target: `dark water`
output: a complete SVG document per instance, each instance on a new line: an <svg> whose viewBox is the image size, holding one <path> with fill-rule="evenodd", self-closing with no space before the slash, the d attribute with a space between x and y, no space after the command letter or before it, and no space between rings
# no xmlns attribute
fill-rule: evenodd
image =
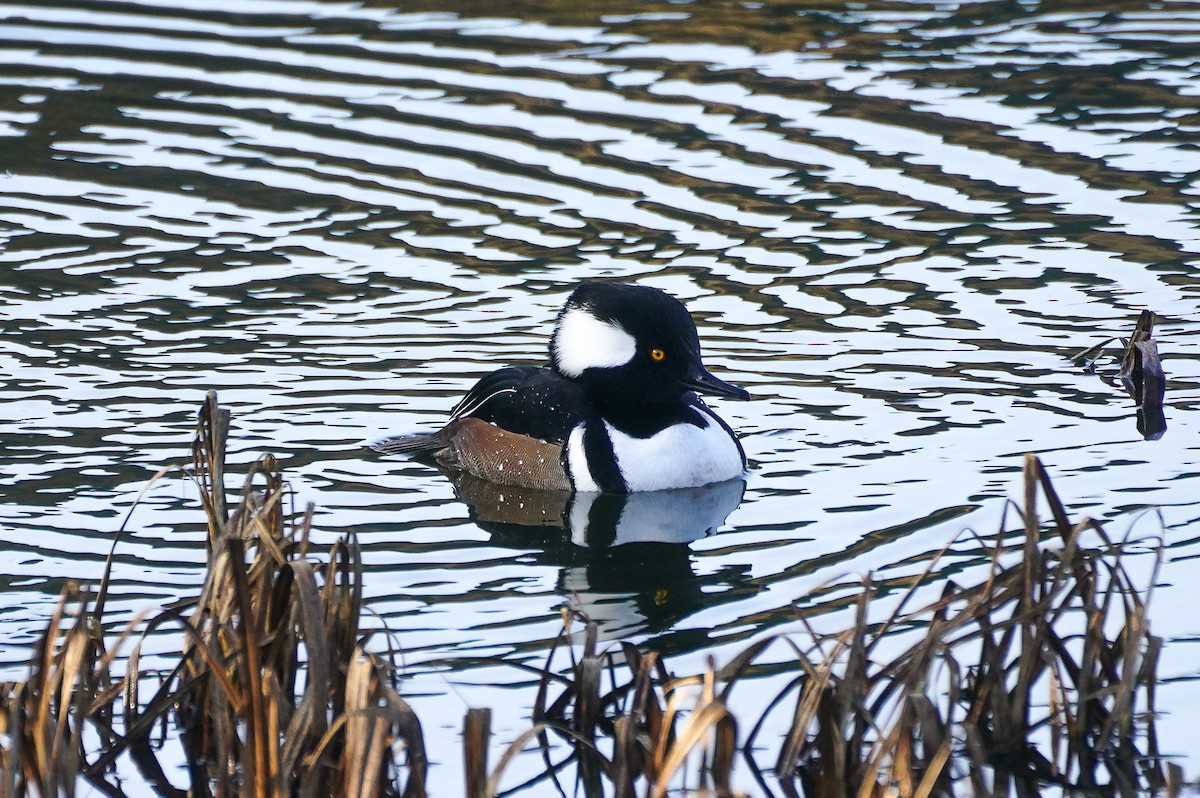
<svg viewBox="0 0 1200 798"><path fill-rule="evenodd" d="M467 705L498 707L503 740L524 729L522 675L488 659L540 660L566 603L592 614L609 637L625 636L663 650L682 673L763 633L794 630L793 604L826 583L913 574L963 527L995 531L1027 450L1041 454L1072 511L1106 520L1116 535L1165 536L1169 559L1150 611L1155 631L1166 636L1167 707L1195 701L1200 492L1200 228L1200 6L1184 2L778 3L570 3L407 5L257 0L227 14L219 4L185 1L0 4L0 542L0 659L16 674L64 579L98 577L114 531L152 473L183 458L198 403L211 387L234 412L235 463L269 450L283 458L299 502L315 501L322 540L355 530L364 546L372 603L404 644L409 691L434 746L454 744ZM741 433L753 466L743 500L718 534L683 544L612 550L474 521L448 481L426 467L364 452L362 439L434 425L475 378L500 364L542 362L555 309L582 278L640 281L680 296L696 315L710 368L754 393L751 403L714 403ZM134 512L115 572L124 615L196 592L204 553L194 490L177 474L154 485ZM1167 373L1165 435L1144 441L1125 392L1071 362L1068 355L1130 330L1145 307L1162 316L1156 335ZM1200 757L1182 710L1163 719L1163 744L1196 770ZM965 544L942 568L969 571L979 554ZM457 766L437 769L434 783L454 794Z"/></svg>

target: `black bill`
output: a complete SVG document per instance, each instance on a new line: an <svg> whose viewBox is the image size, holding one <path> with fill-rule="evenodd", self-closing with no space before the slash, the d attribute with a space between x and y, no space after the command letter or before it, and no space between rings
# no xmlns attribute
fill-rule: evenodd
<svg viewBox="0 0 1200 798"><path fill-rule="evenodd" d="M739 400L750 400L750 395L746 390L728 383L716 377L700 366L682 382L690 389L700 393Z"/></svg>

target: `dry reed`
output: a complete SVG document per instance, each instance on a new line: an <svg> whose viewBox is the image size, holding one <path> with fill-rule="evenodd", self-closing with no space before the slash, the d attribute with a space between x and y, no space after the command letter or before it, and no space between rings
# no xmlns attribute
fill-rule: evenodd
<svg viewBox="0 0 1200 798"><path fill-rule="evenodd" d="M1030 454L1024 464L1023 528L1015 545L1002 529L991 549L990 568L978 584L963 588L948 580L940 598L917 610L906 610L941 558L933 559L888 616L872 621L873 582L864 579L848 628L834 635L809 630L804 646L783 635L760 639L720 668L711 663L702 675L672 679L657 656L626 644L602 654L596 650L596 629L586 618L565 616L563 630L542 670L533 708L534 728L508 746L481 797L498 795L504 769L526 745L536 742L547 765L543 778L556 781L567 762L551 763L556 749L548 733L567 745L585 795L659 796L685 782L685 794L735 796L731 771L736 761L745 761L756 788L765 795L871 798L875 796L1036 795L1047 785L1067 794L1129 796L1150 793L1179 794L1183 772L1160 756L1155 728L1156 668L1162 641L1150 634L1145 604L1122 565L1122 550L1093 519L1071 522L1040 461ZM794 674L741 738L732 693L737 684L753 681L755 670ZM584 639L567 672L557 673L551 662L576 620L584 624ZM787 645L792 661L761 668L755 664L771 645ZM761 733L781 713L791 713L779 742L759 740ZM468 748L487 751L486 730L476 729ZM1047 504L1051 522L1043 529L1036 508L1039 497ZM599 674L608 673L613 687L600 693ZM762 749L774 753L764 764Z"/></svg>
<svg viewBox="0 0 1200 798"><path fill-rule="evenodd" d="M491 716L487 709L470 710L465 717L462 758L467 798L483 798L520 790L580 791L589 796L736 795L734 765L744 761L750 786L766 795L837 797L1035 794L1046 784L1070 794L1178 793L1182 771L1160 758L1155 730L1155 672L1162 641L1150 634L1145 604L1121 564L1122 551L1093 520L1071 523L1038 458L1026 456L1022 534L1016 547L997 534L988 571L979 583L963 588L947 580L940 598L917 610L907 609L938 563L936 557L887 616L873 619L871 580L864 580L848 629L834 635L809 631L803 644L779 635L758 640L727 663L686 678L673 678L658 655L627 643L601 650L593 623L564 611L563 629L541 668L517 664L537 676L530 726L490 764ZM362 553L352 536L335 543L320 566L308 542L313 508L296 516L284 512L285 485L274 457L264 456L250 468L232 511L227 504L224 464L229 417L210 393L199 415L191 469L208 523L206 579L199 598L134 625L113 640L103 629L108 574L94 594L68 584L33 656L27 680L0 686L0 797L73 795L81 778L104 795L124 795L113 773L118 758L128 757L152 791L170 796L425 796L428 764L419 719L397 691L392 664L369 652L359 621L362 611ZM176 626L185 642L172 670L162 677L139 670L140 640L122 657L117 654L139 625L141 637ZM733 689L765 672L788 675L774 697L750 717L734 706ZM543 775L502 790L508 767L531 746L544 758ZM176 787L164 769L164 735L177 741L191 783ZM789 657L766 666L759 661L770 646L788 646ZM1051 520L1044 529L1035 510L1041 496ZM562 671L553 663L564 650L571 664ZM582 643L572 642L577 623L582 623ZM560 783L571 768L576 788ZM767 727L785 730L766 740Z"/></svg>
<svg viewBox="0 0 1200 798"><path fill-rule="evenodd" d="M30 678L0 691L0 729L8 743L0 746L0 796L73 795L78 778L109 796L124 794L111 775L116 759L127 754L152 790L164 795L364 797L387 794L422 796L427 765L419 720L394 688L394 669L364 649L358 625L362 610L362 566L359 546L352 537L336 543L322 569L308 559L312 507L291 525L284 520L284 484L274 457L264 456L250 468L234 510L228 511L224 486L224 459L229 417L210 393L200 412L190 476L198 483L208 524L206 579L199 599L160 614L146 622L142 635L177 625L185 641L173 670L162 679L138 671L140 645L133 647L122 673L115 672L117 646L108 649L102 625L108 577L94 598L72 584L67 587L35 655ZM191 778L188 788L176 787L166 775L152 731L166 723L178 737ZM85 726L99 736L99 744L85 744ZM154 694L141 700L149 684Z"/></svg>

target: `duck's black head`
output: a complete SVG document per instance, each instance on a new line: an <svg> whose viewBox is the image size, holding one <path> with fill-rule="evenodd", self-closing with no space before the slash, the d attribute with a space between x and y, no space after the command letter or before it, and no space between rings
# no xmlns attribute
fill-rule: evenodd
<svg viewBox="0 0 1200 798"><path fill-rule="evenodd" d="M690 390L735 399L748 399L750 394L711 375L702 364L697 330L689 313L679 301L656 288L610 283L589 282L581 284L572 294L557 318L550 349L552 367L562 376L582 384L591 395L611 401L642 402L675 402Z"/></svg>

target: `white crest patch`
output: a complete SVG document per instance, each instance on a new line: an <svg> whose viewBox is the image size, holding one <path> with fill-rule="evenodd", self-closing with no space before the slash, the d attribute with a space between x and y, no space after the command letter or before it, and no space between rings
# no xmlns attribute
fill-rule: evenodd
<svg viewBox="0 0 1200 798"><path fill-rule="evenodd" d="M552 343L556 362L560 372L567 377L578 378L587 368L605 368L621 366L632 360L636 353L636 341L634 337L613 323L599 319L585 308L570 307L562 316L555 330Z"/></svg>

